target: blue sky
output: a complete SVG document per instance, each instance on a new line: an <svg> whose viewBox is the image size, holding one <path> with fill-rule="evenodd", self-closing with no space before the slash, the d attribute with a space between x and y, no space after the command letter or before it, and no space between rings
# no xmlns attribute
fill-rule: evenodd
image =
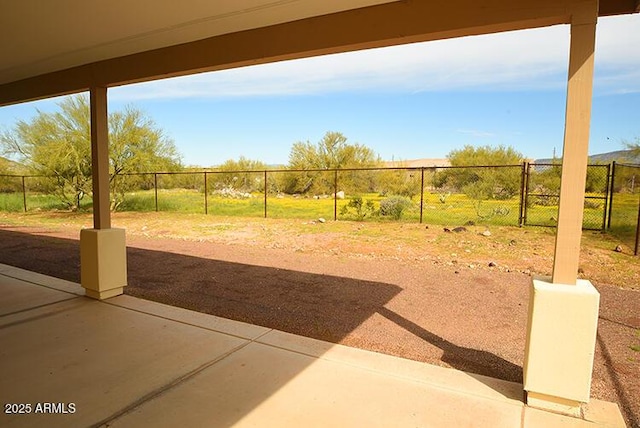
<svg viewBox="0 0 640 428"><path fill-rule="evenodd" d="M384 159L443 158L452 150L466 145L511 145L530 158L551 157L554 147L560 156L562 150L569 41L569 26L554 27L385 48L249 67L109 89L110 112L131 103L152 117L177 146L186 165L212 166L242 156L272 164L287 164L290 147L296 141L318 142L327 131L341 131L350 142L368 145ZM633 142L640 137L640 15L599 19L590 148L592 154L623 149L623 141ZM0 130L10 129L17 119L30 119L38 110L54 111L57 99L0 108Z"/></svg>

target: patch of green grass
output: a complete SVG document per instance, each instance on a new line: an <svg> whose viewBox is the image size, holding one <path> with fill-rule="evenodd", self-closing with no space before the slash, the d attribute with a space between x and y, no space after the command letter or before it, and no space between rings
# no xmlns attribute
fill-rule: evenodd
<svg viewBox="0 0 640 428"><path fill-rule="evenodd" d="M519 221L519 199L475 201L462 194L453 194L441 199L441 194L425 194L423 208L423 222L430 224L457 225L463 225L469 222L480 225L494 225L517 226ZM419 202L417 208L417 214L415 210L411 210L419 219Z"/></svg>
<svg viewBox="0 0 640 428"><path fill-rule="evenodd" d="M640 345L630 345L629 348L635 352L640 352Z"/></svg>
<svg viewBox="0 0 640 428"><path fill-rule="evenodd" d="M23 197L22 193L13 192L15 193L0 193L0 210L8 212L19 212L24 211L24 206Z"/></svg>
<svg viewBox="0 0 640 428"><path fill-rule="evenodd" d="M519 226L520 198L516 197L506 200L494 200L476 201L463 194L445 194L425 191L422 209L422 222L426 224L463 225L472 222L478 225ZM118 211L149 212L156 211L199 214L205 213L205 195L199 190L178 188L174 189L159 189L157 193L157 208L154 189L127 193L124 203L119 206ZM288 195L280 198L270 194L267 199L267 218L289 218L310 219L324 218L328 220L334 219L334 201L332 197L317 199L305 196L295 197ZM263 217L265 212L264 193L255 193L252 198L242 199L223 198L217 195L207 195L207 212L212 215L228 216ZM637 195L616 194L614 200L614 215L612 221L612 232L630 241L634 236L638 199ZM535 205L527 208L527 225L555 226L557 215L557 206L543 206ZM27 211L65 209L64 205L58 202L54 196L27 193ZM24 210L21 192L0 193L0 211L19 212ZM585 209L584 227L594 229L601 229L604 213L604 205ZM399 222L418 223L420 219L420 196L416 195L411 201L411 205L402 212ZM349 204L351 195L337 201L337 220L357 220L348 214L341 214L342 208ZM360 195L364 201L371 201L379 213L381 201L388 197L373 193ZM387 216L369 215L362 221L395 221ZM82 210L91 209L91 200L87 196L82 203Z"/></svg>
<svg viewBox="0 0 640 428"><path fill-rule="evenodd" d="M631 247L635 244L635 236L638 212L638 205L640 202L640 196L636 194L615 193L613 197L611 224L610 232Z"/></svg>
<svg viewBox="0 0 640 428"><path fill-rule="evenodd" d="M26 203L27 211L42 210L58 210L67 208L55 196L31 193L28 192L26 196ZM23 194L20 192L11 192L9 193L0 193L0 211L13 212L24 212L25 200Z"/></svg>
<svg viewBox="0 0 640 428"><path fill-rule="evenodd" d="M159 189L157 193L157 211L166 211L188 213L204 213L204 195L194 190L184 189ZM118 208L118 211L124 211L147 212L156 211L156 201L155 190L150 190L131 192L126 195L124 200Z"/></svg>

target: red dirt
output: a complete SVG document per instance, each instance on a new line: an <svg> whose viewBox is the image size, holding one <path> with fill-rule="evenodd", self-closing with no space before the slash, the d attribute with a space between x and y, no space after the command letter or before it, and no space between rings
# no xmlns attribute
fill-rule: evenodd
<svg viewBox="0 0 640 428"><path fill-rule="evenodd" d="M522 273L493 271L440 263L432 258L363 258L344 249L322 253L279 248L275 241L253 246L137 236L128 236L129 283L127 294L315 338L509 380L521 383L530 277ZM640 292L595 284L601 294L600 318L591 396L618 403L630 427L640 427L640 353L631 348L640 345ZM0 262L74 281L79 281L79 258L77 231L69 230L0 226ZM305 239L319 239L315 234ZM297 242L304 249L305 242Z"/></svg>

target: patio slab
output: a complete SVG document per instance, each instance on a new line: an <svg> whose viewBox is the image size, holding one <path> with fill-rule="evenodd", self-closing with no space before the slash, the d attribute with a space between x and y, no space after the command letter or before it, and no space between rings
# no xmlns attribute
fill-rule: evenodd
<svg viewBox="0 0 640 428"><path fill-rule="evenodd" d="M317 358L262 344L252 343L182 384L109 424L113 427L126 426L150 426L169 427L173 426L302 427L355 427L359 426L378 427L428 426L435 427L468 426L516 427L520 424L522 405L509 405L491 400L478 398L471 401L465 393L431 387L424 383L401 379L383 372L376 372L332 361Z"/></svg>
<svg viewBox="0 0 640 428"><path fill-rule="evenodd" d="M0 316L11 314L41 306L43 306L77 297L76 295L44 287L18 279L6 276L2 276L2 281L0 284L2 295L2 301L0 304Z"/></svg>
<svg viewBox="0 0 640 428"><path fill-rule="evenodd" d="M4 407L7 403L30 405L29 414L0 414L0 427L61 426L200 426L217 427L282 426L507 427L624 427L618 405L592 400L586 421L529 408L522 403L522 385L312 339L121 295L106 301L95 301L73 292L77 285L0 265L0 293L13 297L0 300L0 354L0 397ZM50 413L35 413L48 402Z"/></svg>

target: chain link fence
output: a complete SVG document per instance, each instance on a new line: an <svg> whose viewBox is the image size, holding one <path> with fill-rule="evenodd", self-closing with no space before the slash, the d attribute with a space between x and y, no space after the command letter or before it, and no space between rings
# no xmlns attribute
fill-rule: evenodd
<svg viewBox="0 0 640 428"><path fill-rule="evenodd" d="M607 226L609 230L622 240L623 244L632 250L636 256L639 254L640 226L640 165L621 164L613 162L612 167L612 183L611 188L609 213Z"/></svg>
<svg viewBox="0 0 640 428"><path fill-rule="evenodd" d="M526 180L524 196L525 201L523 216L523 225L554 227L557 223L558 209L562 164L531 164L526 165ZM585 186L583 229L592 230L603 230L606 226L608 207L608 197L610 185L611 165L588 165Z"/></svg>
<svg viewBox="0 0 640 428"><path fill-rule="evenodd" d="M172 211L232 216L350 220L404 221L448 225L486 224L521 226L525 225L555 227L557 221L561 164L523 164L517 165L456 167L451 166L423 167L366 168L326 170L194 171L121 174L111 177L111 209L119 211ZM588 165L584 218L584 229L604 229L607 225L623 234L632 235L636 230L633 197L640 187L639 167L618 164L613 183L614 169L613 165ZM90 182L72 181L62 183L54 177L18 176L0 175L0 210L15 211L58 209L91 209ZM615 195L609 198L609 189L614 189Z"/></svg>

